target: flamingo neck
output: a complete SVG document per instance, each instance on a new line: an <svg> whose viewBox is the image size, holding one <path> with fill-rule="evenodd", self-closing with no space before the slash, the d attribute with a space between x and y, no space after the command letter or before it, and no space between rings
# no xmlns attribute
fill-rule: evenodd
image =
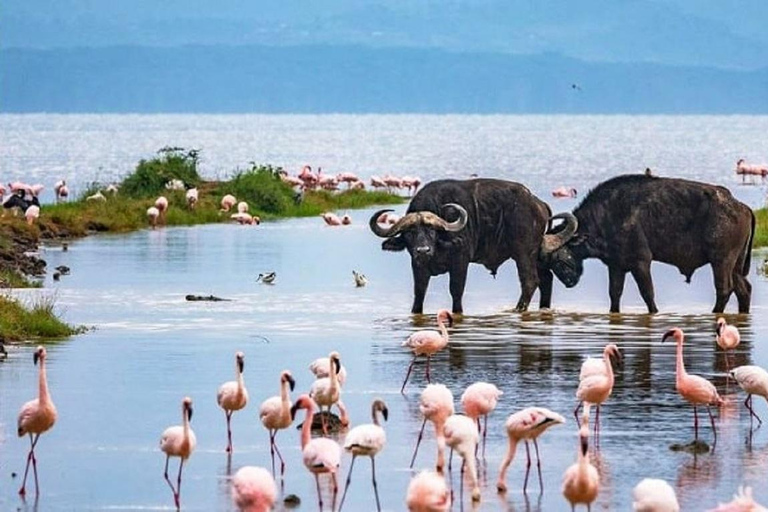
<svg viewBox="0 0 768 512"><path fill-rule="evenodd" d="M614 380L614 374L612 366L610 359L610 355L608 351L604 351L604 361L606 368L606 374L609 380L611 387L613 386Z"/></svg>
<svg viewBox="0 0 768 512"><path fill-rule="evenodd" d="M238 367L237 378L237 392L238 396L242 396L243 393L245 388L244 383L244 377L242 372L241 372Z"/></svg>
<svg viewBox="0 0 768 512"><path fill-rule="evenodd" d="M676 381L680 382L687 374L684 364L683 353L683 344L682 340L677 342L676 353Z"/></svg>
<svg viewBox="0 0 768 512"><path fill-rule="evenodd" d="M311 404L306 407L306 416L302 428L301 442L302 450L308 444L311 438L311 426L313 419L314 412L314 408Z"/></svg>
<svg viewBox="0 0 768 512"><path fill-rule="evenodd" d="M290 393L289 382L283 381L281 384L281 400L284 407L290 408Z"/></svg>
<svg viewBox="0 0 768 512"><path fill-rule="evenodd" d="M438 326L441 336L444 340L448 341L448 332L444 322L443 323L442 317L438 317Z"/></svg>
<svg viewBox="0 0 768 512"><path fill-rule="evenodd" d="M336 364L332 361L330 361L330 391L334 394L339 390L338 375L336 369Z"/></svg>
<svg viewBox="0 0 768 512"><path fill-rule="evenodd" d="M190 428L189 421L189 415L185 406L182 409L183 423L182 421L183 431L183 437L186 441L189 437L189 432Z"/></svg>
<svg viewBox="0 0 768 512"><path fill-rule="evenodd" d="M380 426L379 420L377 412L378 412L378 409L374 406L372 406L372 416L373 424L377 426Z"/></svg>
<svg viewBox="0 0 768 512"><path fill-rule="evenodd" d="M50 396L47 381L46 371L45 364L45 359L41 357L40 361L39 376L39 404L46 404L50 403Z"/></svg>

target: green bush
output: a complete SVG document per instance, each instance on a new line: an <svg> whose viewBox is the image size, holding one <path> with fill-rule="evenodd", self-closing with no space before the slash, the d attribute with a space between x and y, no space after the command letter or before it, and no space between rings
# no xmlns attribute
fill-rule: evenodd
<svg viewBox="0 0 768 512"><path fill-rule="evenodd" d="M278 173L280 169L268 165L264 166L253 165L249 171L240 171L235 174L228 184L227 191L232 194L240 201L248 202L251 210L279 215L288 211L294 203L294 193L291 187L281 181Z"/></svg>
<svg viewBox="0 0 768 512"><path fill-rule="evenodd" d="M42 296L28 304L24 304L7 295L0 295L0 336L10 341L15 341L33 339L55 339L62 338L83 332L84 328L70 326L59 319L55 311L55 298L50 296Z"/></svg>
<svg viewBox="0 0 768 512"><path fill-rule="evenodd" d="M183 148L167 147L158 151L159 156L150 160L141 160L137 166L135 171L123 180L119 189L121 194L128 197L141 198L155 196L166 192L165 186L170 180L177 179L183 181L186 185L197 186L201 180L197 170L197 165L199 157L199 151L193 149L186 152Z"/></svg>

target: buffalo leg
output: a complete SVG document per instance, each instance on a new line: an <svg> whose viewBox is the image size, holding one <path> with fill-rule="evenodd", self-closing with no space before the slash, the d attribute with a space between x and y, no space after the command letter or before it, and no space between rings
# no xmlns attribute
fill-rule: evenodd
<svg viewBox="0 0 768 512"><path fill-rule="evenodd" d="M546 309L551 308L552 291L553 283L553 273L549 270L540 266L538 269L539 285L540 297L539 309Z"/></svg>
<svg viewBox="0 0 768 512"><path fill-rule="evenodd" d="M713 266L713 275L716 294L716 302L712 313L722 313L730 297L734 290L734 285L732 277L732 270L735 264L731 261L727 261Z"/></svg>
<svg viewBox="0 0 768 512"><path fill-rule="evenodd" d="M742 275L738 269L733 272L732 278L734 286L734 291L737 297L738 303L739 313L749 313L750 309L752 284Z"/></svg>
<svg viewBox="0 0 768 512"><path fill-rule="evenodd" d="M646 304L649 313L653 314L658 312L658 309L655 303L655 294L650 269L650 262L647 262L636 268L631 271L632 275L636 282L642 298Z"/></svg>
<svg viewBox="0 0 768 512"><path fill-rule="evenodd" d="M411 313L416 314L421 314L423 311L423 305L427 289L430 279L429 271L425 268L418 266L414 263L412 263L412 268L414 287L414 300Z"/></svg>
<svg viewBox="0 0 768 512"><path fill-rule="evenodd" d="M530 303L532 296L539 285L538 272L535 260L529 260L526 258L519 258L516 262L521 289L520 297L515 309L517 311L526 311Z"/></svg>
<svg viewBox="0 0 768 512"><path fill-rule="evenodd" d="M616 313L620 312L620 302L624 287L625 282L626 272L614 266L609 266L609 286L610 308L610 313Z"/></svg>
<svg viewBox="0 0 768 512"><path fill-rule="evenodd" d="M462 299L465 287L467 277L468 263L461 263L453 266L450 271L449 285L450 293L452 297L453 305L453 313L461 314L463 311Z"/></svg>

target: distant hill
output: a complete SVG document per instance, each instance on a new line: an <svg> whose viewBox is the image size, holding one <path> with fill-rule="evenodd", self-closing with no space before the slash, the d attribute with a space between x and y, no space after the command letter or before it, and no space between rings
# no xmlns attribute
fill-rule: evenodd
<svg viewBox="0 0 768 512"><path fill-rule="evenodd" d="M745 71L639 63L612 63L588 62L553 54L524 55L484 52L453 52L437 49L360 47L356 46L208 46L158 47L120 46L112 47L39 50L16 48L0 49L0 112L281 112L304 113L345 112L512 113L768 113L768 69Z"/></svg>

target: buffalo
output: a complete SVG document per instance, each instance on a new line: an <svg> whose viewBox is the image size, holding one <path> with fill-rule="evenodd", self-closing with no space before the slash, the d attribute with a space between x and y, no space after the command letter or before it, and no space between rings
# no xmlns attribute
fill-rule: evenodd
<svg viewBox="0 0 768 512"><path fill-rule="evenodd" d="M713 312L719 313L723 311L732 293L737 294L739 313L749 313L751 297L751 285L746 278L750 268L755 218L750 208L734 198L726 188L693 181L642 175L624 175L607 180L593 189L571 214L567 214L562 233L567 237L566 243L553 251L542 251L541 260L569 288L577 284L583 271L582 260L596 257L609 267L610 312L619 312L626 274L630 271L650 314L657 312L651 275L651 262L656 261L670 264L678 268L688 283L695 270L707 264L712 266L716 296Z"/></svg>
<svg viewBox="0 0 768 512"><path fill-rule="evenodd" d="M431 181L414 196L405 215L390 227L381 226L378 222L380 215L393 210L379 210L370 218L369 225L374 234L387 239L382 244L383 250L400 251L407 249L411 257L414 286L414 299L411 311L416 314L423 313L423 303L430 278L448 272L453 313L463 313L462 297L464 292L469 263L481 263L495 276L498 268L509 259L513 259L517 266L521 289L516 311L526 310L536 289L540 288L540 308L550 307L553 275L538 259L543 246L553 250L564 243L564 233L545 235L551 215L551 209L521 184L497 179L445 180Z"/></svg>

